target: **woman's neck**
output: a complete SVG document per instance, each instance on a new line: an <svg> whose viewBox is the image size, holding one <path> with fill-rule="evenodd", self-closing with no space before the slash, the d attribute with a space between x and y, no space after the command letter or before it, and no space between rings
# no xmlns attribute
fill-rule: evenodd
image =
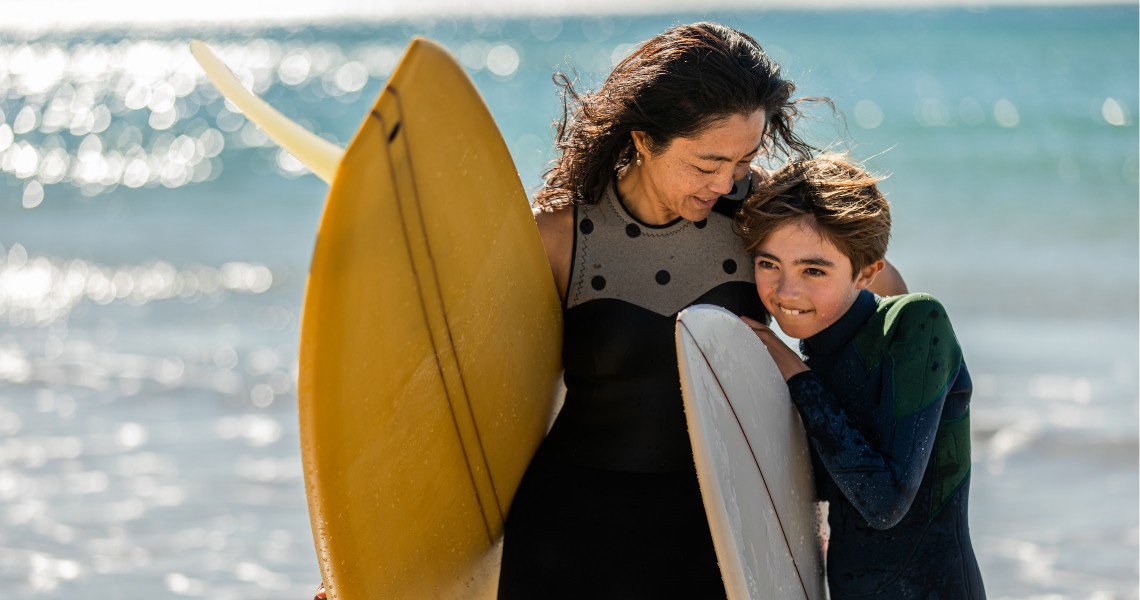
<svg viewBox="0 0 1140 600"><path fill-rule="evenodd" d="M631 164L617 180L617 191L625 206L638 220L651 225L663 225L674 221L679 215L668 208L661 200L661 195L655 188L645 173L645 169Z"/></svg>

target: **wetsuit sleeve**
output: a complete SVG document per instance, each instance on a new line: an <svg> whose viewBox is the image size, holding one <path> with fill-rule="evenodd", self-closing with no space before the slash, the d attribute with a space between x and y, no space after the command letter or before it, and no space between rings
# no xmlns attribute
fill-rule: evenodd
<svg viewBox="0 0 1140 600"><path fill-rule="evenodd" d="M897 524L909 510L919 488L932 451L947 393L962 364L961 352L942 306L929 296L903 306L884 326L885 347L874 353L881 358L883 382L879 406L892 414L877 416L876 423L887 424L884 431L861 431L839 405L833 392L814 371L806 371L788 379L790 394L802 417L809 439L824 467L839 490L872 528L887 529Z"/></svg>

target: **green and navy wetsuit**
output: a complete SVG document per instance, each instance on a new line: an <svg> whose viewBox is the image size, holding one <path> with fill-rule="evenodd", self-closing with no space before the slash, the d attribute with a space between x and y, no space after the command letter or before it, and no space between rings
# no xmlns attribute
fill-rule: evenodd
<svg viewBox="0 0 1140 600"><path fill-rule="evenodd" d="M810 440L820 497L828 502L831 533L826 563L831 598L950 599L978 599L986 596L970 540L967 513L970 467L969 403L972 389L962 352L943 306L930 295L913 294L881 299L864 290L846 314L823 331L801 343L810 370L790 378L788 384Z"/></svg>

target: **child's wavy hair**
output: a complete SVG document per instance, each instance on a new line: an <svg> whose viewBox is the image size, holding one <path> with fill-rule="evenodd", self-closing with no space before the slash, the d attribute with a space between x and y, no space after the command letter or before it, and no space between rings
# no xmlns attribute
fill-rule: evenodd
<svg viewBox="0 0 1140 600"><path fill-rule="evenodd" d="M791 162L755 185L737 218L736 228L751 253L757 251L773 232L785 224L801 220L817 231L850 259L855 274L885 256L890 236L891 220L889 203L876 187L884 178L869 173L842 154L828 153L808 159Z"/></svg>

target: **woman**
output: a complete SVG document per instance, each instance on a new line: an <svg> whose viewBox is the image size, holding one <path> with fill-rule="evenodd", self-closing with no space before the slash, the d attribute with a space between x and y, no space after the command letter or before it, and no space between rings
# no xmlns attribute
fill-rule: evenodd
<svg viewBox="0 0 1140 600"><path fill-rule="evenodd" d="M754 319L768 320L755 294L750 258L731 228L736 203L721 196L746 192L753 159L759 154L807 156L812 149L791 131L799 111L791 96L794 88L751 37L715 23L676 26L645 42L615 68L597 93L578 94L563 76L565 111L558 130L559 156L537 198L536 218L564 307L565 405L521 482L507 517L499 598L711 598L725 595L700 495L684 420L674 342L674 315L691 304L713 303ZM893 269L875 289L884 296L906 291Z"/></svg>

